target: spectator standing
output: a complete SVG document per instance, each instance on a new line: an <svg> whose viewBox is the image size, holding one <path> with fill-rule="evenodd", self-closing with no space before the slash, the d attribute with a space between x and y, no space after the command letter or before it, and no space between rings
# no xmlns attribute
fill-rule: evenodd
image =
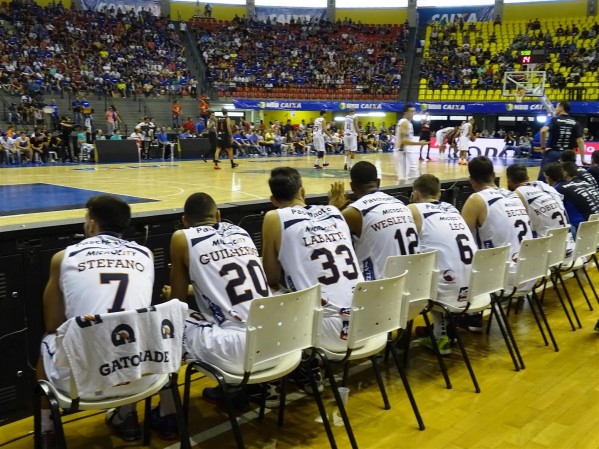
<svg viewBox="0 0 599 449"><path fill-rule="evenodd" d="M178 101L177 100L173 101L171 108L172 118L173 129L180 129L181 127L181 120L182 108Z"/></svg>

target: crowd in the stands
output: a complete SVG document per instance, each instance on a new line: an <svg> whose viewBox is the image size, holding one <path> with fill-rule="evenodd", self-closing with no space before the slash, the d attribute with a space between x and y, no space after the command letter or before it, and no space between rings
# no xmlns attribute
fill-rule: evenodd
<svg viewBox="0 0 599 449"><path fill-rule="evenodd" d="M551 30L546 24L531 19L522 32L515 35L507 47L502 51L494 52L488 44L497 43L502 31L500 22L488 36L481 31L481 24L473 22L465 23L461 18L449 23L434 24L430 34L429 45L425 52L421 69L421 77L427 80L427 88L432 89L441 89L444 85L452 89L468 89L473 87L485 89L498 89L502 87L503 76L506 71L525 70L518 67L518 50L544 50L546 62L535 69L546 71L548 84L554 88L564 88L569 83L578 83L584 73L591 72L597 73L599 66L598 52L599 48L599 23L587 28L574 24L570 27L559 25ZM580 45L581 38L587 45ZM558 63L557 70L552 61ZM568 70L559 70L563 66Z"/></svg>
<svg viewBox="0 0 599 449"><path fill-rule="evenodd" d="M216 88L233 90L238 87L276 88L281 87L304 87L326 89L353 87L366 93L379 94L396 93L400 84L408 35L405 25L391 26L387 25L371 26L346 20L332 23L327 20L295 21L288 23L278 23L269 19L263 21L236 18L232 21L224 23L218 27L206 27L199 24L192 26L198 37L198 45L204 59L210 69L210 77Z"/></svg>
<svg viewBox="0 0 599 449"><path fill-rule="evenodd" d="M16 95L27 94L34 96L41 93L51 92L55 94L62 91L106 93L123 96L141 93L148 95L180 91L190 80L179 30L165 18L157 17L146 11L134 12L111 8L101 12L67 9L59 2L43 7L31 0L15 0L0 6L0 17L4 22L4 26L0 27L0 84L4 90Z"/></svg>

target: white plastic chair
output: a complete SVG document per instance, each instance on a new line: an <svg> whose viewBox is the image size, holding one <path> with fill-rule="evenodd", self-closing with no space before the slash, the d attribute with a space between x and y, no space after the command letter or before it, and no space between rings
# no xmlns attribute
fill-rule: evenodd
<svg viewBox="0 0 599 449"><path fill-rule="evenodd" d="M475 252L471 267L471 274L466 301L466 307L462 308L438 299L432 302L447 313L450 318L449 322L472 380L477 394L480 389L469 359L457 329L453 315L455 314L476 313L481 312L489 307L491 303L490 295L495 292L500 291L504 288L508 267L509 246L481 249Z"/></svg>
<svg viewBox="0 0 599 449"><path fill-rule="evenodd" d="M406 322L408 308L404 304L403 292L405 288L406 272L401 275L389 278L358 283L355 287L349 321L347 344L347 349L341 353L320 347L322 351L326 356L326 361L345 364L342 386L346 385L349 361L358 360L366 358L370 359L383 400L385 410L391 409L375 355L384 350L387 345L389 333L400 329L402 322ZM425 428L403 368L399 362L399 358L395 345L391 345L391 351L397 363L399 371L421 431ZM325 368L329 380L333 378L333 374L325 361Z"/></svg>
<svg viewBox="0 0 599 449"><path fill-rule="evenodd" d="M517 371L525 368L517 343L510 328L507 315L500 304L507 299L509 309L511 301L515 298L525 298L529 303L532 312L546 346L549 344L538 316L540 315L553 343L555 350L559 350L552 332L535 292L535 287L538 281L542 281L546 278L548 266L549 248L551 237L541 237L533 239L526 239L521 242L516 269L513 278L509 279L508 283L502 293L492 295L492 303L495 313L499 315L505 325L501 333L506 333L509 340L505 341ZM537 315L537 307L539 312Z"/></svg>
<svg viewBox="0 0 599 449"><path fill-rule="evenodd" d="M559 279L573 311L575 310L569 293L564 282L562 273L571 273L576 280L591 311L593 308L579 276L578 271L581 270L585 276L590 287L597 301L599 302L599 297L585 267L585 261L594 256L597 249L597 243L599 236L599 221L587 221L579 224L578 230L576 236L576 240L571 263L567 266L561 266L555 270L555 274ZM580 329L581 325L576 314L575 315Z"/></svg>
<svg viewBox="0 0 599 449"><path fill-rule="evenodd" d="M282 379L301 364L303 351L319 344L323 310L321 304L320 283L307 289L282 295L253 299L251 303L247 323L244 365L244 374L230 373L219 367L201 360L188 361L185 379L184 402L185 417L188 417L190 398L191 376L194 372L201 372L215 379L223 390L227 411L238 448L245 447L232 404L230 389L255 384L261 384L275 380ZM312 387L323 422L332 447L336 446L324 406L313 376L311 379ZM285 399L284 381L281 385L279 415L279 426L283 422ZM264 401L261 403L260 418L264 413ZM263 369L262 367L271 365L273 361L277 362L274 367Z"/></svg>
<svg viewBox="0 0 599 449"><path fill-rule="evenodd" d="M404 310L402 314L405 319L400 323L401 329L406 329L406 342L410 335L413 321L418 315L422 314L437 357L438 362L448 389L452 387L443 359L438 350L437 342L431 331L431 327L427 312L431 301L436 300L439 280L439 271L437 267L438 256L436 251L409 255L391 256L387 259L384 268L384 277L391 277L399 275L407 271L404 293ZM407 360L407 346L404 353L404 365Z"/></svg>
<svg viewBox="0 0 599 449"><path fill-rule="evenodd" d="M599 214L591 214L588 219L588 221L599 221ZM595 253L592 257L593 260L596 266L597 270L599 270L599 261L596 254ZM598 245L597 249L599 250L599 238L598 241Z"/></svg>
<svg viewBox="0 0 599 449"><path fill-rule="evenodd" d="M125 345L119 345L119 358L125 353L139 357L139 353L144 341L151 341L158 335L163 335L163 347L167 347L172 360L176 362L176 368L170 373L161 373L157 369L160 364L149 364L149 368L143 372L148 375L157 373L155 382L136 393L126 396L95 400L81 399L78 391L87 391L91 388L85 382L91 378L85 375L79 379L71 378L71 392L59 391L52 383L46 380L39 380L35 388L34 409L34 448L41 449L41 397L46 397L50 405L57 447L63 449L67 447L61 420L62 415L88 410L103 410L134 403L145 399L144 429L143 444L148 446L150 434L149 429L150 419L151 397L164 388L168 388L172 393L175 403L178 427L181 440L181 447L186 449L191 448L178 389L177 376L181 363L183 334L187 309L186 304L174 299L158 307L110 313L92 317L95 326L100 325L107 329L114 329L113 334L125 323L132 323L139 319L139 324L135 338ZM88 358L89 370L98 372L100 366L115 357L115 346L96 338L94 350L98 353L105 353L107 358ZM89 322L88 317L73 317L59 329L57 340L57 357L62 350L61 339L61 331L78 322ZM128 379L132 383L137 382L137 377ZM155 314L151 320L146 320L149 314ZM68 333L64 338L71 338ZM123 353L123 347L128 349Z"/></svg>

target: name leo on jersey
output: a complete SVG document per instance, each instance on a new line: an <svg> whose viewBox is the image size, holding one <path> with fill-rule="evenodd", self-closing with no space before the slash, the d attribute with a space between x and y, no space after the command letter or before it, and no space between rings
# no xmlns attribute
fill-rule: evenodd
<svg viewBox="0 0 599 449"><path fill-rule="evenodd" d="M136 270L140 272L144 272L146 267L141 263L134 260L112 259L94 259L81 262L77 265L79 273L80 272L90 269L110 268L129 269Z"/></svg>
<svg viewBox="0 0 599 449"><path fill-rule="evenodd" d="M200 264L206 265L212 262L216 262L230 258L235 257L250 255L258 257L258 250L254 247L240 247L236 248L228 248L208 253L209 254L202 254L199 258Z"/></svg>
<svg viewBox="0 0 599 449"><path fill-rule="evenodd" d="M116 371L132 367L136 367L145 362L164 363L169 363L169 351L155 351L145 350L147 351L140 352L131 356L126 356L116 359L111 362L103 364L98 368L101 376L108 376Z"/></svg>
<svg viewBox="0 0 599 449"><path fill-rule="evenodd" d="M394 225L399 224L414 223L413 217L409 216L399 216L394 217L390 217L378 222L371 225L371 227L374 231L378 231Z"/></svg>
<svg viewBox="0 0 599 449"><path fill-rule="evenodd" d="M345 239L345 233L341 232L332 233L324 234L302 237L303 242L306 247L318 244L330 242L336 242Z"/></svg>

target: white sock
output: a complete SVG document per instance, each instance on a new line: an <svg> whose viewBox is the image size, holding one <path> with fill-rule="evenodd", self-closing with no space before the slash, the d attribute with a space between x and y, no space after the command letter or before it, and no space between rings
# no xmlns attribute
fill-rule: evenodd
<svg viewBox="0 0 599 449"><path fill-rule="evenodd" d="M347 164L348 160L347 154L344 158L344 164Z"/></svg>
<svg viewBox="0 0 599 449"><path fill-rule="evenodd" d="M171 415L176 413L176 409L173 396L170 390L165 390L160 393L160 402L159 406L160 410L160 416L164 416Z"/></svg>
<svg viewBox="0 0 599 449"><path fill-rule="evenodd" d="M130 414L135 410L135 404L126 404L128 405L121 406L117 408L117 411L112 419L112 422L117 425L125 421Z"/></svg>
<svg viewBox="0 0 599 449"><path fill-rule="evenodd" d="M42 409L41 412L41 429L42 433L52 431L54 431L54 422L53 422L50 409Z"/></svg>

